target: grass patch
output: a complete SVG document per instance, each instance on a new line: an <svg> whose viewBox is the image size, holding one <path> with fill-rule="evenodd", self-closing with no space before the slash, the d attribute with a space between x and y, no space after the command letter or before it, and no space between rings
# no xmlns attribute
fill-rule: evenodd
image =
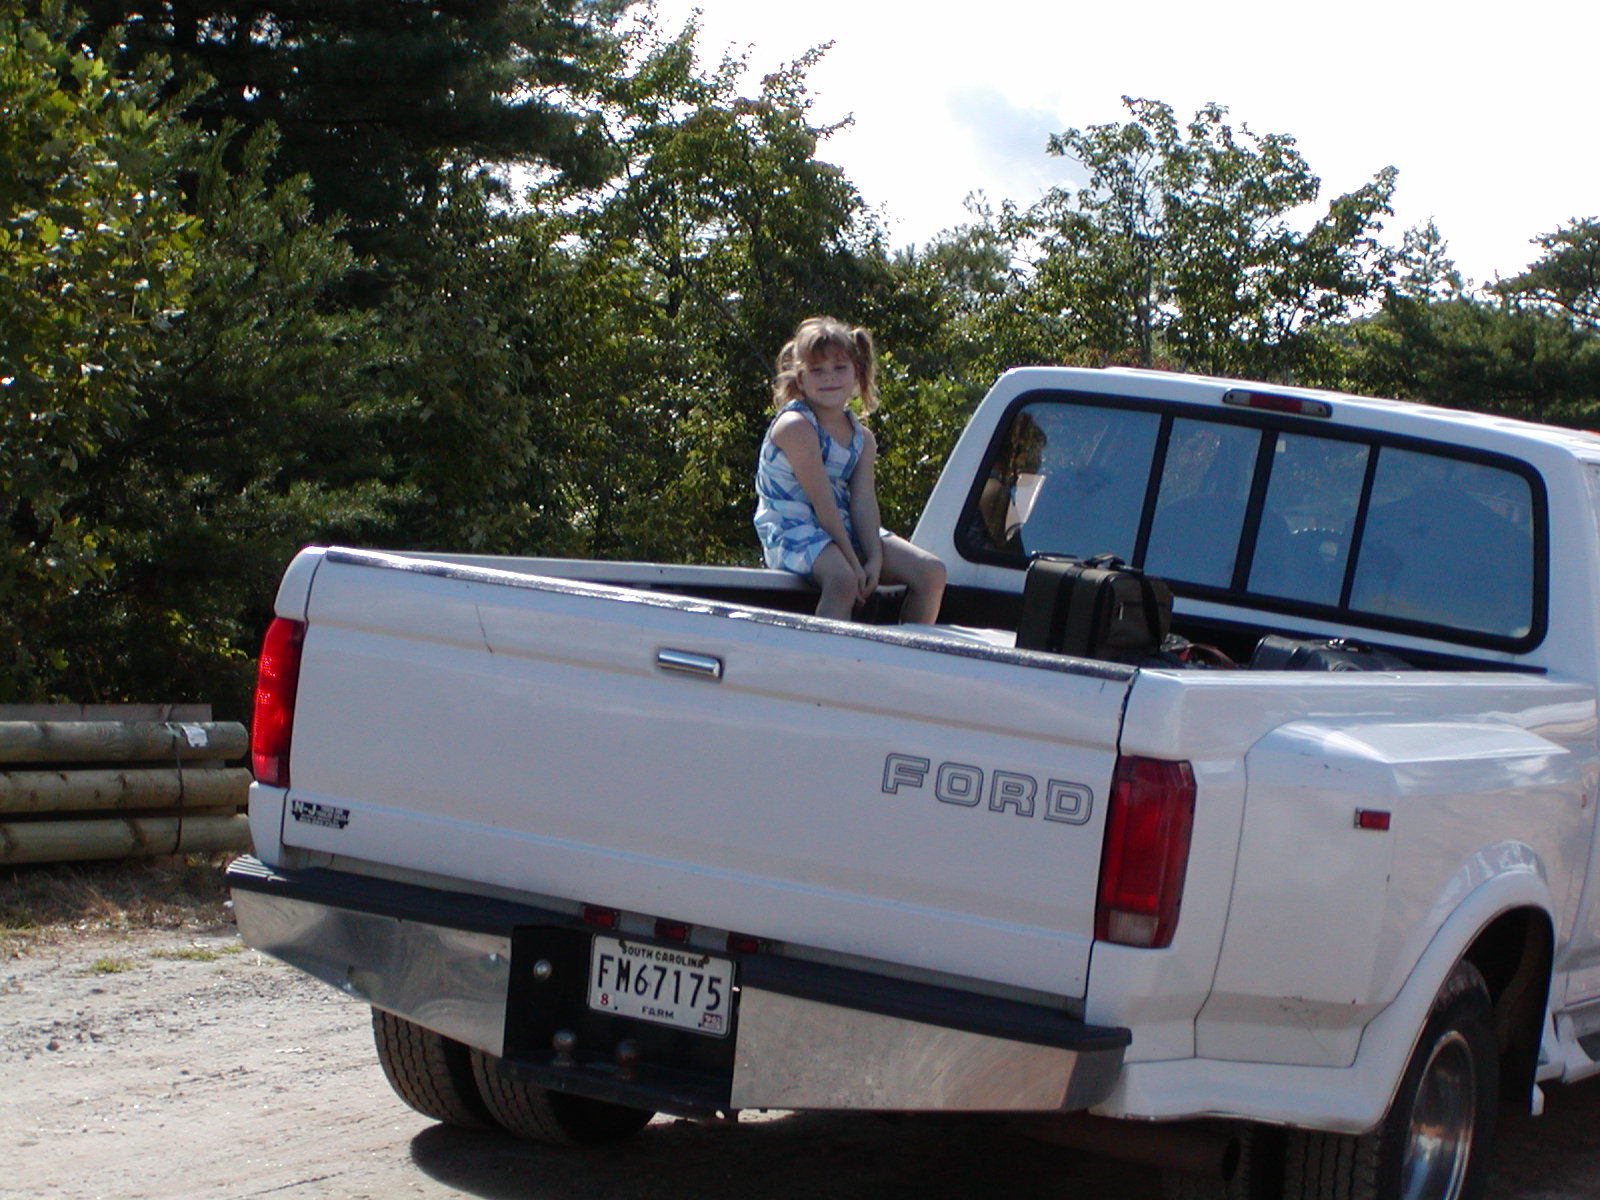
<svg viewBox="0 0 1600 1200"><path fill-rule="evenodd" d="M209 962L243 952L244 946L240 943L234 942L225 944L217 948L193 946L176 949L158 949L151 951L149 956L153 959L200 962Z"/></svg>
<svg viewBox="0 0 1600 1200"><path fill-rule="evenodd" d="M106 956L96 960L86 969L88 974L103 975L116 974L135 970L137 965L133 960L124 957Z"/></svg>
<svg viewBox="0 0 1600 1200"><path fill-rule="evenodd" d="M210 930L231 922L223 870L234 855L225 853L71 864L35 864L0 870L0 957L12 957L40 945L53 944L72 936L162 930Z"/></svg>

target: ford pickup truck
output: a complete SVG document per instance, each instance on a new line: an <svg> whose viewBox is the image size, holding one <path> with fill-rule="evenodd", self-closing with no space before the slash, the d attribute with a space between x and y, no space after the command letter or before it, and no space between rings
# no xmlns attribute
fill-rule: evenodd
<svg viewBox="0 0 1600 1200"><path fill-rule="evenodd" d="M1498 1110L1540 1108L1543 1087L1600 1071L1600 844L1595 835L1600 614L1600 436L1391 401L1153 372L1026 367L1001 377L956 445L912 538L947 563L950 583L937 626L897 626L891 594L862 622L820 620L802 580L767 570L307 548L288 565L260 663L250 815L254 853L229 869L243 939L371 1005L378 1055L398 1095L429 1117L572 1146L627 1137L660 1113L729 1121L752 1109L1007 1113L1031 1133L1162 1163L1173 1195L1463 1200L1480 1193ZM1170 584L1172 634L1156 655L1096 659L1016 645L1031 560L1110 554Z"/></svg>

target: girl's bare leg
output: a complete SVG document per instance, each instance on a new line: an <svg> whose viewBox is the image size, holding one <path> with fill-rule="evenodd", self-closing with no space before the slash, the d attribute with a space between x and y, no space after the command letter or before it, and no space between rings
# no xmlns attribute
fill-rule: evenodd
<svg viewBox="0 0 1600 1200"><path fill-rule="evenodd" d="M882 537L883 563L881 577L884 582L905 584L907 590L902 609L901 623L931 623L937 620L946 581L946 568L938 557L893 534Z"/></svg>
<svg viewBox="0 0 1600 1200"><path fill-rule="evenodd" d="M819 555L813 566L811 577L822 591L816 611L817 615L846 621L852 617L857 596L857 584L855 574L837 545L829 544Z"/></svg>

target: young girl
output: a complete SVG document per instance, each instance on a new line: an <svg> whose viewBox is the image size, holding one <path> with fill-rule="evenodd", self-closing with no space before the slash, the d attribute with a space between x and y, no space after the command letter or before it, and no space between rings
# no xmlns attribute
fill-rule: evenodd
<svg viewBox="0 0 1600 1200"><path fill-rule="evenodd" d="M865 414L877 407L875 352L871 336L865 328L851 328L829 317L805 320L778 357L774 396L777 413L762 444L756 478L758 500L755 521L767 565L809 576L822 590L817 615L848 620L881 582L906 585L902 621L926 623L936 620L945 584L945 567L936 556L881 528L874 482L875 438L848 407L858 397Z"/></svg>

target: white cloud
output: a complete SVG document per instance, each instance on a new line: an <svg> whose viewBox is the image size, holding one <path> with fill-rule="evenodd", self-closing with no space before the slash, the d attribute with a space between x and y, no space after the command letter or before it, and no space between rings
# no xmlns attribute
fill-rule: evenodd
<svg viewBox="0 0 1600 1200"><path fill-rule="evenodd" d="M1009 198L1026 205L1051 187L1077 187L1087 182L1087 173L1073 160L1047 153L1049 137L1066 129L1053 109L1043 106L1014 103L993 85L971 84L954 87L946 94L946 108L955 129L964 131L973 146L980 174L996 199Z"/></svg>

